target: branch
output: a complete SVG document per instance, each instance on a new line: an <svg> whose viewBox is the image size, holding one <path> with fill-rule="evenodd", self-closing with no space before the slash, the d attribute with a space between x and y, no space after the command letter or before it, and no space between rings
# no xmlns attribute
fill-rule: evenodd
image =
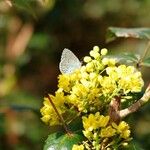
<svg viewBox="0 0 150 150"><path fill-rule="evenodd" d="M51 99L49 95L48 95L47 99L48 98L50 103L55 111L63 126L68 135L72 135L71 131L69 130L63 118L58 111L55 105Z"/></svg>
<svg viewBox="0 0 150 150"><path fill-rule="evenodd" d="M114 97L114 99L112 99L111 103L110 101L109 110L108 112L110 117L110 122L112 122L119 123L120 121L120 115L119 114L120 110L119 112L120 108L120 97L116 97L118 96Z"/></svg>
<svg viewBox="0 0 150 150"><path fill-rule="evenodd" d="M142 106L150 100L150 84L149 84L144 94L141 99L140 99L129 107L120 111L119 114L120 118L123 118L132 113L135 112Z"/></svg>

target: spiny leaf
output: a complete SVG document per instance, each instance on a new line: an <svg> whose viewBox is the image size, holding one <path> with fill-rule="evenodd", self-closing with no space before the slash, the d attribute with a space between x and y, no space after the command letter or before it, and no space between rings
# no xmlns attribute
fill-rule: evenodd
<svg viewBox="0 0 150 150"><path fill-rule="evenodd" d="M150 40L150 28L123 28L115 27L112 27L108 28L108 30L106 36L106 41L109 42L114 40L119 37L127 38L131 38L144 39Z"/></svg>
<svg viewBox="0 0 150 150"><path fill-rule="evenodd" d="M50 149L55 150L71 150L73 145L75 144L79 144L77 143L80 142L83 140L83 136L78 134L74 134L70 135L61 133L60 132L58 133L54 133L49 135L46 141L44 148L44 150L52 150Z"/></svg>
<svg viewBox="0 0 150 150"><path fill-rule="evenodd" d="M138 62L139 58L139 55L132 53L124 53L120 55L120 59L123 60L127 61L128 62Z"/></svg>
<svg viewBox="0 0 150 150"><path fill-rule="evenodd" d="M140 56L136 54L132 53L123 53L119 55L109 56L107 57L109 58L113 58L117 60L117 62L127 64L134 64L138 63L138 62L140 58Z"/></svg>

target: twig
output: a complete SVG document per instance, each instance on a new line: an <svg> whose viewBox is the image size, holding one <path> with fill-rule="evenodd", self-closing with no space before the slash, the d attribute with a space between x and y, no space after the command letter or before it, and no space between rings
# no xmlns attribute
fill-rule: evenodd
<svg viewBox="0 0 150 150"><path fill-rule="evenodd" d="M67 134L72 135L71 131L69 130L63 118L58 111L55 105L51 99L49 95L48 96L49 102L50 102L56 113L62 123L62 124L64 128L67 133Z"/></svg>
<svg viewBox="0 0 150 150"><path fill-rule="evenodd" d="M150 84L149 84L144 94L141 99L140 99L129 107L120 111L119 114L120 117L123 118L132 113L135 112L142 106L150 100Z"/></svg>

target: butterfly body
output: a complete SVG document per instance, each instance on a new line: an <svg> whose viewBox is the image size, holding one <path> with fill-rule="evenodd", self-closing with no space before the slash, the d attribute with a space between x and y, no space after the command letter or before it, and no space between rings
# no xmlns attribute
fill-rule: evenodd
<svg viewBox="0 0 150 150"><path fill-rule="evenodd" d="M62 53L61 58L61 60L59 64L59 68L61 73L63 74L67 73L65 74L69 74L71 73L75 70L80 68L81 67L81 63L77 57L75 56L73 52L68 49L65 48Z"/></svg>

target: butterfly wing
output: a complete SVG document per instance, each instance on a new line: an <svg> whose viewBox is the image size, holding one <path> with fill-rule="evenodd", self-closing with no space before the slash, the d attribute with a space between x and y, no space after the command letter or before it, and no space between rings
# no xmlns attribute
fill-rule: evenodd
<svg viewBox="0 0 150 150"><path fill-rule="evenodd" d="M62 53L61 60L59 66L59 68L61 72L61 73L65 74L63 73L68 73L68 74L73 72L74 70L79 68L81 67L81 63L77 57L75 56L73 52L68 49L65 48Z"/></svg>

